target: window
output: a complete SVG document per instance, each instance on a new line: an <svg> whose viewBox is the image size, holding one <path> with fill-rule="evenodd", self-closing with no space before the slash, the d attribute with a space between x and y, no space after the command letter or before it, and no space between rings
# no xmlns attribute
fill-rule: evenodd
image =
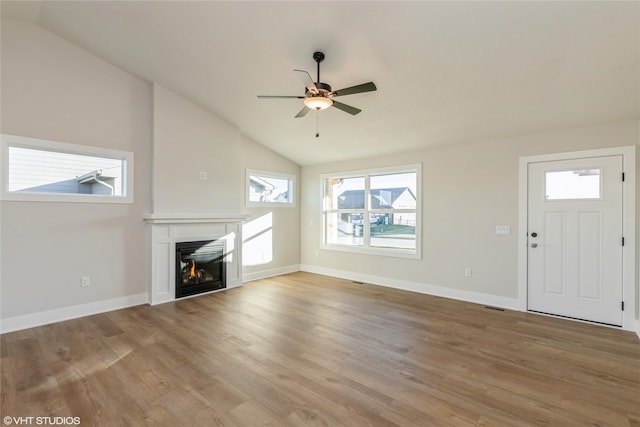
<svg viewBox="0 0 640 427"><path fill-rule="evenodd" d="M292 175L258 171L247 169L247 206L294 206L295 182L295 176Z"/></svg>
<svg viewBox="0 0 640 427"><path fill-rule="evenodd" d="M420 191L419 186L421 168L419 164L399 167L342 173L322 176L324 191L323 214L323 243L326 248L413 258L420 258Z"/></svg>
<svg viewBox="0 0 640 427"><path fill-rule="evenodd" d="M133 153L8 135L2 135L2 200L82 202L115 203L133 203Z"/></svg>
<svg viewBox="0 0 640 427"><path fill-rule="evenodd" d="M545 172L545 178L546 200L552 200L600 199L601 183L601 170L597 168L593 169L576 170Z"/></svg>

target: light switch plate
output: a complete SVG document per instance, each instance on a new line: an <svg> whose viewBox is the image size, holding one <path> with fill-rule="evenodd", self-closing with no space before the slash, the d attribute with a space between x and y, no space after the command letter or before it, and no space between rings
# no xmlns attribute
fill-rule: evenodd
<svg viewBox="0 0 640 427"><path fill-rule="evenodd" d="M495 230L496 235L510 235L511 233L511 227L509 226L496 226L496 232Z"/></svg>

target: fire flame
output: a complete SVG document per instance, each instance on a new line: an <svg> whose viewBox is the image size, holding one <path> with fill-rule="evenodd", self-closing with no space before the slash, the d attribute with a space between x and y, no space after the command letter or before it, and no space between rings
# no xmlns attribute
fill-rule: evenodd
<svg viewBox="0 0 640 427"><path fill-rule="evenodd" d="M196 276L195 273L195 260L191 260L191 266L189 276L189 278L194 278Z"/></svg>

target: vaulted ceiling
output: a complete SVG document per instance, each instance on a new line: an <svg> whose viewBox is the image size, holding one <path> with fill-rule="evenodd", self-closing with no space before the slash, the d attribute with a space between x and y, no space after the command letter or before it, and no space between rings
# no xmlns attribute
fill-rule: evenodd
<svg viewBox="0 0 640 427"><path fill-rule="evenodd" d="M163 85L228 120L249 137L302 165L371 156L437 145L465 142L640 118L640 2L365 2L302 1L298 2L78 1L2 2L2 17L31 21L139 77ZM293 118L302 106L302 100L257 100L256 95L303 95L304 88L292 69L308 70L315 80L316 71L312 55L317 49L325 53L320 79L338 89L373 80L378 91L341 97L340 101L364 110L355 117L333 108L318 113L320 137L316 138L316 112L301 118Z"/></svg>

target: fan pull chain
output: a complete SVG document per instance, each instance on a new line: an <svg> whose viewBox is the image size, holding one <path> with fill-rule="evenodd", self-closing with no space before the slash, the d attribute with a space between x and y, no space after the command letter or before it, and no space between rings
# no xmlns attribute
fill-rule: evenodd
<svg viewBox="0 0 640 427"><path fill-rule="evenodd" d="M319 118L320 114L319 110L316 110L316 138L319 138Z"/></svg>

